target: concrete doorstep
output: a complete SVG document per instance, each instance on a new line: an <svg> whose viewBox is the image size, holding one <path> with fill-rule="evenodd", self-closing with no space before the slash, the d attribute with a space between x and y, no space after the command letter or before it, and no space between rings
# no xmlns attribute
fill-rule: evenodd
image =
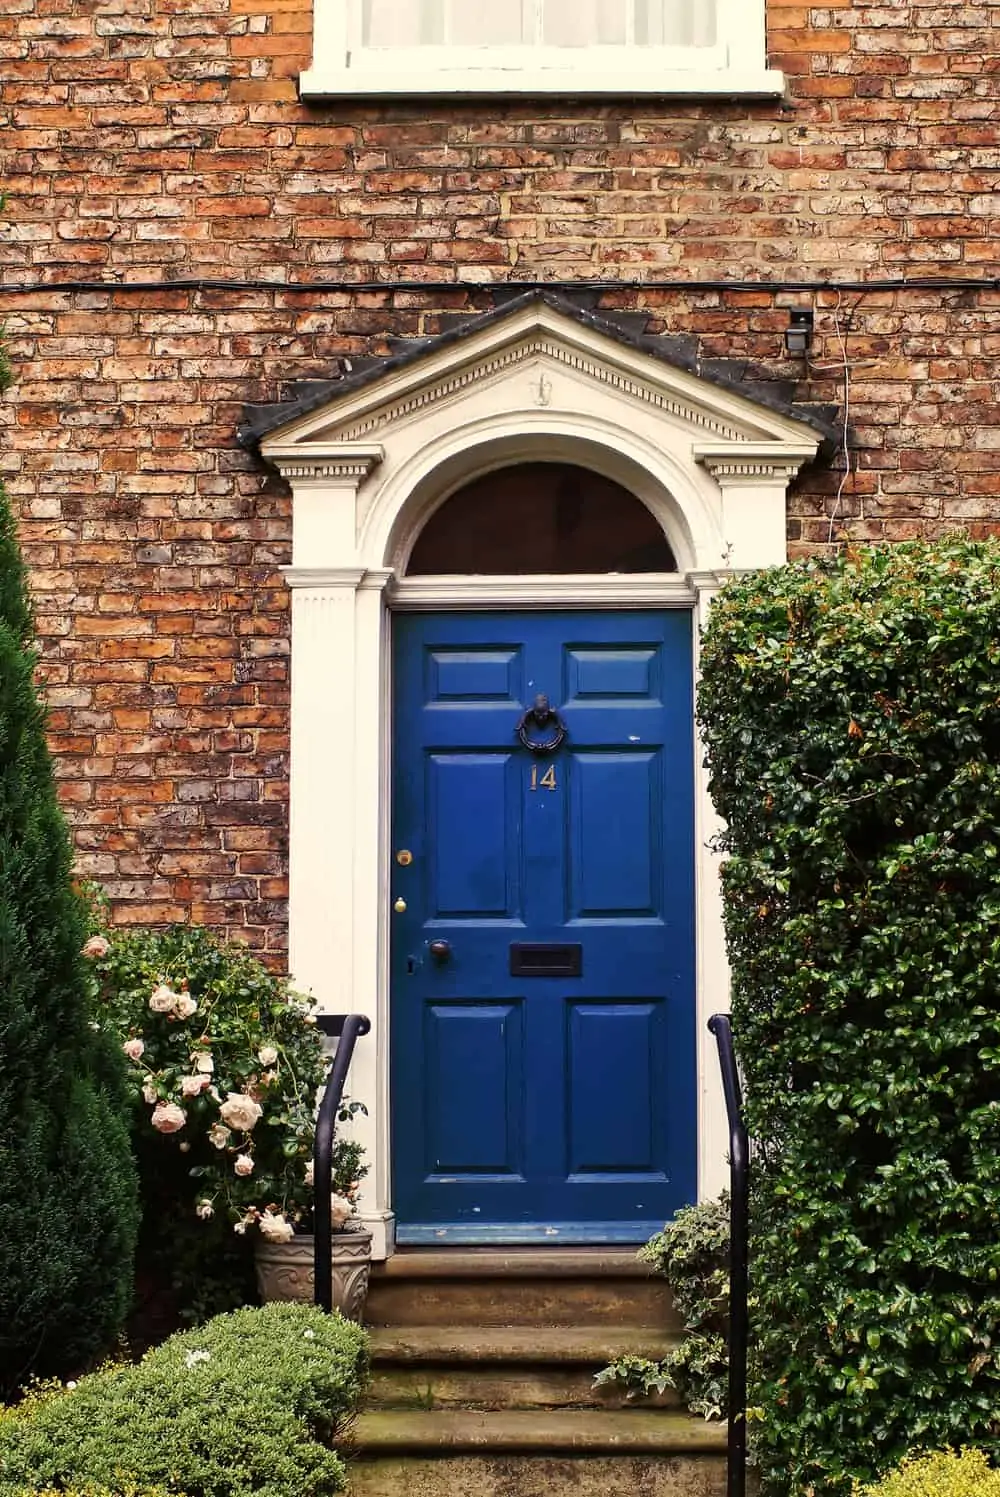
<svg viewBox="0 0 1000 1497"><path fill-rule="evenodd" d="M354 1428L349 1482L356 1497L564 1497L722 1497L725 1486L725 1426L689 1416L671 1391L637 1405L615 1386L594 1388L594 1373L624 1353L660 1359L675 1345L679 1327L668 1286L637 1261L632 1250L575 1249L413 1250L398 1254L374 1275L370 1305L373 1375L369 1398Z"/></svg>

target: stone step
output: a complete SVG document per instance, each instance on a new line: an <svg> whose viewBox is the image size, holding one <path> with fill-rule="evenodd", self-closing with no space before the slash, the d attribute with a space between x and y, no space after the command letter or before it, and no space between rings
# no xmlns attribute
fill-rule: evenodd
<svg viewBox="0 0 1000 1497"><path fill-rule="evenodd" d="M641 1328L599 1326L591 1327L376 1327L371 1330L372 1378L367 1401L369 1407L414 1409L463 1408L478 1409L570 1407L611 1408L635 1405L617 1385L594 1387L593 1375L618 1355L631 1354L660 1359L677 1343L673 1337ZM640 1407L677 1405L677 1396L670 1391L642 1403Z"/></svg>
<svg viewBox="0 0 1000 1497"><path fill-rule="evenodd" d="M725 1428L675 1412L614 1411L572 1410L478 1412L472 1411L368 1412L354 1426L355 1454L348 1477L355 1497L543 1497L564 1491L576 1497L600 1497L641 1491L644 1497L721 1497L725 1490Z"/></svg>
<svg viewBox="0 0 1000 1497"><path fill-rule="evenodd" d="M365 1321L372 1326L480 1325L573 1326L600 1324L643 1327L659 1332L680 1329L668 1284L638 1261L632 1248L414 1249L402 1251L373 1268Z"/></svg>

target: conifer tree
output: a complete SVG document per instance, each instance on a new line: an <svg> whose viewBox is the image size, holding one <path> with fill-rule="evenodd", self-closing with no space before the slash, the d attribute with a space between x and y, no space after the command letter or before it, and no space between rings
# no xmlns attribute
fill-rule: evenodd
<svg viewBox="0 0 1000 1497"><path fill-rule="evenodd" d="M9 503L0 487L0 1397L32 1374L71 1374L109 1346L122 1325L131 1297L137 1202L135 1171L129 1147L120 1059L90 1015L90 986L81 949L87 937L87 913L72 883L69 837L57 799L44 730L44 711L34 683L33 625L24 569ZM8 367L0 362L0 389L10 382Z"/></svg>

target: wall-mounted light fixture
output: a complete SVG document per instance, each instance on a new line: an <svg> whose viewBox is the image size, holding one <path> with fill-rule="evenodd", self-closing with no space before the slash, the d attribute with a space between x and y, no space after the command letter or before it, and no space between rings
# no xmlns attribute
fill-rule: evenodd
<svg viewBox="0 0 1000 1497"><path fill-rule="evenodd" d="M789 322L784 334L785 347L789 355L799 357L805 356L809 351L811 345L814 319L813 308L803 307L790 309Z"/></svg>

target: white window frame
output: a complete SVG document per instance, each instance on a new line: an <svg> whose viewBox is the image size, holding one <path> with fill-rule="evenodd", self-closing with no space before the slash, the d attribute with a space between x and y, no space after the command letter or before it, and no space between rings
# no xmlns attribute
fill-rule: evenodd
<svg viewBox="0 0 1000 1497"><path fill-rule="evenodd" d="M299 77L301 97L411 98L430 94L456 97L537 95L672 96L732 95L774 97L784 92L783 74L766 66L765 0L718 0L718 43L715 47L638 46L466 48L435 47L365 48L360 45L360 0L314 0L313 66Z"/></svg>

